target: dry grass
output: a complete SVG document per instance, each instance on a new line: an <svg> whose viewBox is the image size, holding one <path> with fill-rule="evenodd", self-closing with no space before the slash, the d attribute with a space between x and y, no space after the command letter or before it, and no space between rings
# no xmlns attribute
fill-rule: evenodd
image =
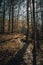
<svg viewBox="0 0 43 65"><path fill-rule="evenodd" d="M12 38L11 40L7 41L0 46L0 64L5 64L14 57L15 57L15 56L17 53L23 46L22 42L19 42L19 41L18 37L16 40L15 38L19 36L17 34L17 36L13 34L14 35L3 35L0 40L4 40Z"/></svg>

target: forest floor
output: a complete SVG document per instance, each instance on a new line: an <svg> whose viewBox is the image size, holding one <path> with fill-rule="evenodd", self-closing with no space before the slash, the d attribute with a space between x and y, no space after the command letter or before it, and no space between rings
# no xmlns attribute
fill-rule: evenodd
<svg viewBox="0 0 43 65"><path fill-rule="evenodd" d="M32 65L33 58L32 54L33 46L33 42L29 41L28 45L26 42L21 41L23 38L23 40L26 39L26 36L22 34L13 34L7 35L9 34L6 35L5 33L4 35L0 35L0 65ZM38 51L37 54L38 63L37 64L41 63L40 62L40 57L41 59L42 57L43 56L43 52ZM42 50L43 49L43 45L41 45ZM43 62L43 60L43 59L42 59L41 60ZM43 63L42 63L42 65L43 65Z"/></svg>

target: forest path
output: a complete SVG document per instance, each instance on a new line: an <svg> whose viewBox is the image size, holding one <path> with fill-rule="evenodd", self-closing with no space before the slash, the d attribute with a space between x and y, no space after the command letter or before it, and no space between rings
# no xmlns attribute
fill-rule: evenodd
<svg viewBox="0 0 43 65"><path fill-rule="evenodd" d="M33 56L31 55L32 53L31 53L31 50L32 50L33 46L31 46L31 44L29 44L29 43L31 43L31 41L28 42L28 44L25 43L22 49L19 50L18 53L16 54L14 58L11 59L11 61L8 62L7 65L26 65L29 64L29 61L31 61L31 56ZM29 50L27 51L27 49ZM26 53L24 54L24 53ZM26 55L28 55L26 56ZM28 58L30 58L28 59ZM30 63L31 64L31 62ZM30 56L31 55L31 56ZM26 62L25 61L26 61Z"/></svg>
<svg viewBox="0 0 43 65"><path fill-rule="evenodd" d="M33 50L33 42L31 40L28 40L28 43L25 42L23 41L26 38L25 35L21 35L21 34L16 34L15 35L13 34L13 35L8 35L8 38L7 35L3 35L3 37L1 38L1 41L2 41L2 45L0 45L0 65L32 65L32 60L33 60L32 51ZM38 53L37 53L37 59L38 59L38 61L37 62L39 62L39 59L42 61L43 59L42 60L43 52L40 53L40 51L38 51ZM43 46L40 47L43 49ZM22 39L24 39L22 40ZM8 40L6 41L6 40ZM3 42L4 41L4 42ZM40 59L41 58L41 59Z"/></svg>

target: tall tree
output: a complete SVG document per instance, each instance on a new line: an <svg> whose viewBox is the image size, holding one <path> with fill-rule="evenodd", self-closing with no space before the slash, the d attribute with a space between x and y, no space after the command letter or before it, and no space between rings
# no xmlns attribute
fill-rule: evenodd
<svg viewBox="0 0 43 65"><path fill-rule="evenodd" d="M27 0L27 32L26 37L26 41L28 41L29 31L29 9L28 11L29 7L29 0Z"/></svg>
<svg viewBox="0 0 43 65"><path fill-rule="evenodd" d="M41 14L42 26L42 41L43 39L43 8L42 10L43 6L43 0L40 0L40 8Z"/></svg>
<svg viewBox="0 0 43 65"><path fill-rule="evenodd" d="M9 34L10 32L10 20L11 8L11 4L12 3L8 2L9 8L9 17L8 28Z"/></svg>
<svg viewBox="0 0 43 65"><path fill-rule="evenodd" d="M33 65L36 65L36 28L35 17L35 0L32 0L33 8L33 16L34 28L34 42L33 53Z"/></svg>
<svg viewBox="0 0 43 65"><path fill-rule="evenodd" d="M13 28L14 16L14 5L12 5L12 34L13 32Z"/></svg>
<svg viewBox="0 0 43 65"><path fill-rule="evenodd" d="M4 27L5 15L5 0L3 2L4 6L3 4L3 34L4 32Z"/></svg>

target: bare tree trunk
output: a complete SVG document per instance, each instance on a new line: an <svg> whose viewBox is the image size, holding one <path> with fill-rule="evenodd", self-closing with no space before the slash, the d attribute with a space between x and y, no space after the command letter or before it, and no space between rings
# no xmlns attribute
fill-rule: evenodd
<svg viewBox="0 0 43 65"><path fill-rule="evenodd" d="M33 65L36 65L36 28L35 17L35 6L34 8L35 4L34 6L34 0L32 0L33 6L33 16L34 28L34 42L33 53Z"/></svg>
<svg viewBox="0 0 43 65"><path fill-rule="evenodd" d="M3 34L4 32L4 27L5 15L5 0L4 0L3 11Z"/></svg>
<svg viewBox="0 0 43 65"><path fill-rule="evenodd" d="M27 0L27 32L26 37L26 41L28 41L29 31L29 9L28 11L29 5L29 0Z"/></svg>
<svg viewBox="0 0 43 65"><path fill-rule="evenodd" d="M43 39L43 9L42 11L43 5L43 1L41 0L40 1L40 8L41 14L42 26L42 41Z"/></svg>
<svg viewBox="0 0 43 65"><path fill-rule="evenodd" d="M9 3L9 17L8 28L9 34L10 32L10 15L11 11L10 13L11 9L11 5Z"/></svg>
<svg viewBox="0 0 43 65"><path fill-rule="evenodd" d="M13 28L14 16L14 6L12 4L12 34L13 32Z"/></svg>

